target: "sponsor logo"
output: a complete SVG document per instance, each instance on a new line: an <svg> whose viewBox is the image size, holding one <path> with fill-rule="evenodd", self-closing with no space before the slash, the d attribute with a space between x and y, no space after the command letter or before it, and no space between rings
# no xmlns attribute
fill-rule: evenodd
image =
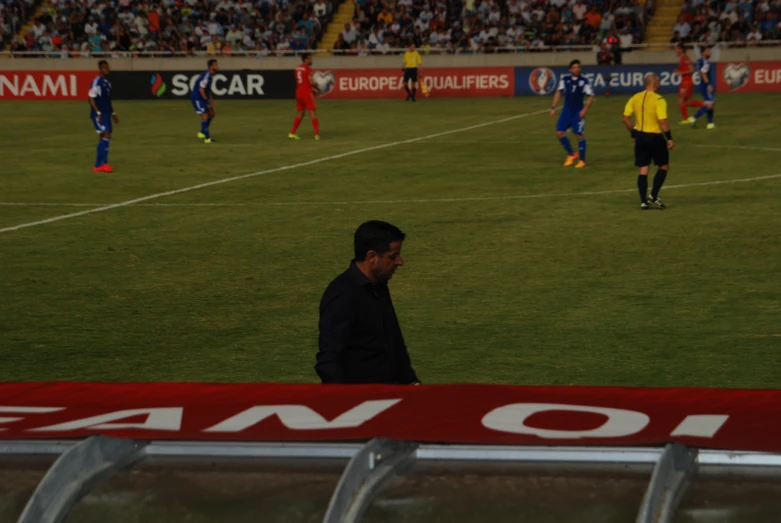
<svg viewBox="0 0 781 523"><path fill-rule="evenodd" d="M550 68L540 67L532 71L529 76L529 87L534 94L541 95L546 95L550 94L555 90L556 82L556 75Z"/></svg>
<svg viewBox="0 0 781 523"><path fill-rule="evenodd" d="M321 95L325 95L332 91L336 83L336 77L333 72L329 71L324 71L322 72L315 72L313 75L314 82L316 87L321 91Z"/></svg>
<svg viewBox="0 0 781 523"><path fill-rule="evenodd" d="M731 64L724 68L723 77L728 86L730 91L735 91L748 84L750 79L751 71L748 65L742 63L740 64Z"/></svg>
<svg viewBox="0 0 781 523"><path fill-rule="evenodd" d="M264 76L260 74L227 73L227 74L220 73L213 76L212 80L211 89L212 93L217 96L255 96L262 97L265 95L264 90ZM171 80L172 87L171 94L178 97L187 96L194 90L199 74L198 73L187 76L187 74L174 74Z"/></svg>
<svg viewBox="0 0 781 523"><path fill-rule="evenodd" d="M434 68L425 70L425 76L418 81L439 98L456 97L474 97L511 96L514 91L514 69L505 67L474 67L470 68ZM402 75L395 70L387 69L342 69L323 72L316 79L325 83L331 98L338 99L389 98L398 97L403 86Z"/></svg>
<svg viewBox="0 0 781 523"><path fill-rule="evenodd" d="M167 90L167 86L162 77L159 73L152 74L151 81L150 80L152 94L153 94L157 97L163 96Z"/></svg>
<svg viewBox="0 0 781 523"><path fill-rule="evenodd" d="M95 77L93 73L69 73L25 72L16 73L6 72L0 74L0 98L5 99L71 99L87 95L91 77Z"/></svg>

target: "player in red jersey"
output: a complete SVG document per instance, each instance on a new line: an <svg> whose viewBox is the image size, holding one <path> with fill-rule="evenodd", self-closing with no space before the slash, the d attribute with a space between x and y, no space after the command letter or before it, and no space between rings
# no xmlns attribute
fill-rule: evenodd
<svg viewBox="0 0 781 523"><path fill-rule="evenodd" d="M319 93L319 89L314 85L313 78L313 74L311 69L312 57L309 53L301 54L302 64L295 69L297 115L295 119L291 130L288 136L289 139L298 140L300 139L296 132L304 116L306 111L308 111L311 119L315 134L315 140L320 140L319 125L319 121L316 115L316 106L314 96Z"/></svg>
<svg viewBox="0 0 781 523"><path fill-rule="evenodd" d="M682 77L678 95L678 103L683 119L680 123L682 125L690 125L687 107L703 107L703 102L696 100L691 100L693 93L693 75L695 68L693 63L682 44L679 44L676 48L676 53L680 60L678 68L674 72Z"/></svg>

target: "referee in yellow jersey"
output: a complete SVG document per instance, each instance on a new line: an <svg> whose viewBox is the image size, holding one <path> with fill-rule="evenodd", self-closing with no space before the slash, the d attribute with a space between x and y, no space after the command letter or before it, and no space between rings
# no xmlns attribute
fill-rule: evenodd
<svg viewBox="0 0 781 523"><path fill-rule="evenodd" d="M421 55L417 51L414 42L411 42L407 50L404 55L403 82L404 87L407 93L406 101L416 101L416 95L418 84L418 71L422 63Z"/></svg>
<svg viewBox="0 0 781 523"><path fill-rule="evenodd" d="M674 145L668 121L667 106L666 100L656 92L660 84L659 77L652 73L645 75L645 90L634 95L625 106L623 120L626 126L635 142L635 165L640 168L637 184L641 201L641 209L645 210L649 209L649 203L661 209L666 207L659 197L659 193L669 171L669 151L673 149ZM659 168L654 178L650 198L647 197L649 168L652 161ZM634 115L634 124L631 122Z"/></svg>

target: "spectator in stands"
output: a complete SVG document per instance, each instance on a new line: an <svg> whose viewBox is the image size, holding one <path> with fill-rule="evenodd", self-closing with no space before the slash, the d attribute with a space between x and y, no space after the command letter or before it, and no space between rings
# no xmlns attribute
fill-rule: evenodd
<svg viewBox="0 0 781 523"><path fill-rule="evenodd" d="M342 38L348 45L348 47L357 40L358 34L356 30L350 23L345 23L344 29L341 33Z"/></svg>
<svg viewBox="0 0 781 523"><path fill-rule="evenodd" d="M600 24L600 31L604 33L610 31L614 28L615 21L615 17L612 12L606 11L602 16Z"/></svg>
<svg viewBox="0 0 781 523"><path fill-rule="evenodd" d="M585 0L577 0L577 2L572 8L573 13L576 21L585 22L585 16L588 12L588 8L584 1Z"/></svg>
<svg viewBox="0 0 781 523"><path fill-rule="evenodd" d="M674 33L677 33L681 41L688 41L689 35L691 30L691 26L686 20L683 14L679 15L677 23L674 28Z"/></svg>
<svg viewBox="0 0 781 523"><path fill-rule="evenodd" d="M388 26L393 22L394 18L387 7L383 7L382 12L378 16L376 21L381 22L386 26Z"/></svg>
<svg viewBox="0 0 781 523"><path fill-rule="evenodd" d="M292 49L291 40L289 34L285 34L280 37L276 46L276 51L288 51Z"/></svg>
<svg viewBox="0 0 781 523"><path fill-rule="evenodd" d="M600 14L596 5L593 5L585 15L585 24L593 30L597 30L601 24L602 18L601 14Z"/></svg>
<svg viewBox="0 0 781 523"><path fill-rule="evenodd" d="M344 31L338 35L338 36L336 41L333 46L333 50L338 51L345 51L350 49L350 44L346 41L344 35Z"/></svg>
<svg viewBox="0 0 781 523"><path fill-rule="evenodd" d="M315 17L319 20L321 24L325 22L325 19L328 13L328 6L324 0L317 0L313 8L313 12Z"/></svg>
<svg viewBox="0 0 781 523"><path fill-rule="evenodd" d="M632 45L634 44L634 40L633 36L629 32L628 27L624 27L621 31L619 35L620 47L622 52L632 52Z"/></svg>
<svg viewBox="0 0 781 523"><path fill-rule="evenodd" d="M230 0L204 2L197 0L138 0L132 3L128 0L53 0L33 26L32 37L16 44L15 49L25 48L38 49L60 41L71 50L74 44L84 52L132 52L161 51L170 55L173 48L178 52L233 52L246 49L264 52L275 49L287 34L286 44L298 48L305 40L311 48L319 39L330 14L333 0L299 0L294 5L287 0L260 0L256 3L235 4ZM586 0L552 0L548 2L523 0L399 0L393 10L390 3L378 0L360 0L355 12L356 20L345 32L345 40L356 53L364 52L360 42L365 40L367 49L386 43L393 46L397 38L412 39L423 47L462 52L492 52L506 46L524 47L538 39L549 45L578 42L589 44L602 39L604 33L612 29L621 32L626 26L635 39L641 36L645 9L639 0L611 0L614 8L588 11ZM759 0L755 19L765 40L767 33L777 34L777 17L772 24L764 14L773 14L773 0ZM722 14L718 4L704 4L690 25L700 24L701 31ZM7 4L0 4L0 41L7 37L9 29L9 13L19 0L6 0ZM741 3L731 0L735 13L724 16L739 18ZM301 37L299 27L304 27L308 40ZM386 42L385 35L393 35L393 42ZM702 15L713 10L713 17Z"/></svg>
<svg viewBox="0 0 781 523"><path fill-rule="evenodd" d="M752 31L748 33L746 39L747 43L751 43L755 44L759 42L763 39L763 36L759 29L758 24L754 24Z"/></svg>

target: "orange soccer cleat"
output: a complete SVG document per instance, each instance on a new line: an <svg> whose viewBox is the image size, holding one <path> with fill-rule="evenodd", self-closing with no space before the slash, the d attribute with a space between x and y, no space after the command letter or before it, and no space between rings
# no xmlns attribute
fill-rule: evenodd
<svg viewBox="0 0 781 523"><path fill-rule="evenodd" d="M104 164L104 165L100 167L101 171L101 172L108 173L113 173L114 171L112 167L108 164Z"/></svg>
<svg viewBox="0 0 781 523"><path fill-rule="evenodd" d="M575 168L583 168L587 166L587 164L585 161L581 160L575 166Z"/></svg>
<svg viewBox="0 0 781 523"><path fill-rule="evenodd" d="M572 166L575 162L575 161L579 159L579 155L577 154L573 154L575 155L567 156L567 157L563 165L566 167Z"/></svg>

